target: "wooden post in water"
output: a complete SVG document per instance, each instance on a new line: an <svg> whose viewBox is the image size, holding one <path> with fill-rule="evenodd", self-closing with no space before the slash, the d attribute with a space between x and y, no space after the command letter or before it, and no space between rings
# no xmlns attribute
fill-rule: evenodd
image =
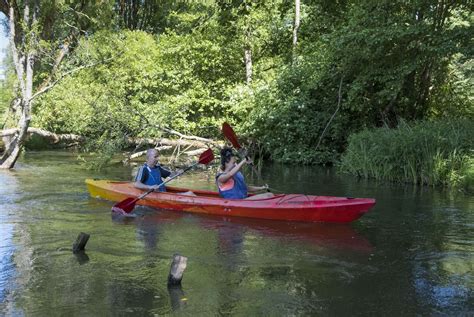
<svg viewBox="0 0 474 317"><path fill-rule="evenodd" d="M172 263L171 264L170 270L168 278L168 286L179 285L181 284L181 281L185 270L187 265L187 257L182 256L178 254L174 254Z"/></svg>
<svg viewBox="0 0 474 317"><path fill-rule="evenodd" d="M74 244L73 245L73 253L77 253L84 250L85 246L87 243L89 239L90 235L86 233L81 232L78 236Z"/></svg>

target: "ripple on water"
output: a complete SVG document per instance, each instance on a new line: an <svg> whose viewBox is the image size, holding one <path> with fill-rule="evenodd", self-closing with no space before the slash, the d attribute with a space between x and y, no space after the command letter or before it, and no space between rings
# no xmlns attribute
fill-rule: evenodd
<svg viewBox="0 0 474 317"><path fill-rule="evenodd" d="M13 261L13 256L15 249L12 242L12 238L14 226L12 224L4 223L0 223L0 233L1 231L0 240L0 303L3 303L7 297L12 284L15 272L15 267Z"/></svg>

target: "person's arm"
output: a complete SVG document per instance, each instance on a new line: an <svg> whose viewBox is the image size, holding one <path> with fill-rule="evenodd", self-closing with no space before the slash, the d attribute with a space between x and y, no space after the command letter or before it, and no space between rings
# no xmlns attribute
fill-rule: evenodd
<svg viewBox="0 0 474 317"><path fill-rule="evenodd" d="M219 176L217 180L219 183L223 184L225 183L237 173L245 163L250 164L251 162L244 159L237 164L228 172Z"/></svg>
<svg viewBox="0 0 474 317"><path fill-rule="evenodd" d="M169 170L164 168L160 165L159 164L160 173L162 178L165 179L168 177L172 176L173 173Z"/></svg>
<svg viewBox="0 0 474 317"><path fill-rule="evenodd" d="M265 186L247 186L248 191L251 192L256 192L264 190L268 191L268 185L263 185Z"/></svg>
<svg viewBox="0 0 474 317"><path fill-rule="evenodd" d="M148 190L152 189L156 190L158 187L158 185L148 185L144 184L139 181L135 181L134 183L134 187L137 188L145 190Z"/></svg>
<svg viewBox="0 0 474 317"><path fill-rule="evenodd" d="M160 171L162 178L166 179L166 178L170 177L174 177L179 174L181 174L185 171L182 169L178 169L172 172L169 170L160 166Z"/></svg>

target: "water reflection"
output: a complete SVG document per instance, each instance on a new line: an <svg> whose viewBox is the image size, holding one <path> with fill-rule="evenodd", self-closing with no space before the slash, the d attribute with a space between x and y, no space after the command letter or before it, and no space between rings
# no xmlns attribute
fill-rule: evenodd
<svg viewBox="0 0 474 317"><path fill-rule="evenodd" d="M170 299L170 304L173 311L177 311L181 310L185 307L187 299L181 285L175 285L173 286L168 286L168 291Z"/></svg>
<svg viewBox="0 0 474 317"><path fill-rule="evenodd" d="M14 292L20 288L16 280L18 274L14 257L17 250L13 241L15 235L17 218L15 214L16 209L15 202L20 195L20 190L17 177L15 171L0 170L0 313L15 315L22 312L13 306L13 301Z"/></svg>
<svg viewBox="0 0 474 317"><path fill-rule="evenodd" d="M193 215L184 213L162 210L150 210L148 213L135 220L121 219L120 223L134 223L137 227L137 232L146 245L156 247L156 241L160 227L185 219L191 219L203 229L214 231L218 241L218 251L223 255L238 254L241 250L246 234L251 234L266 238L296 243L305 243L333 250L337 249L348 251L372 252L374 248L369 241L356 231L351 225L345 224L303 223L279 221L272 221L238 217L227 217L204 215Z"/></svg>
<svg viewBox="0 0 474 317"><path fill-rule="evenodd" d="M15 268L13 260L13 256L15 250L12 243L13 229L13 225L0 223L0 233L1 231L0 240L0 303L4 302L7 298L9 292L12 288L13 279L15 274Z"/></svg>
<svg viewBox="0 0 474 317"><path fill-rule="evenodd" d="M75 252L74 255L75 256L77 260L80 265L86 264L90 260L89 257L85 251L77 251L79 252Z"/></svg>
<svg viewBox="0 0 474 317"><path fill-rule="evenodd" d="M130 169L115 164L101 173L87 170L77 162L74 154L64 152L27 152L15 172L0 172L0 315L79 315L96 316L119 315L166 315L175 312L185 315L384 315L389 314L420 315L465 315L473 311L472 292L474 285L474 198L429 188L361 181L345 176L335 175L333 171L311 167L264 166L261 179L284 192L377 198L377 205L373 210L352 225L309 224L236 218L212 217L156 210L137 206L137 218L115 218L110 214L111 202L89 198L84 183L84 178L130 179ZM181 289L168 289L166 284L172 255L177 252L189 258ZM200 171L177 180L175 185L205 189L215 189L214 176ZM85 256L78 258L69 249L80 231L91 233ZM260 183L249 175L249 182Z"/></svg>

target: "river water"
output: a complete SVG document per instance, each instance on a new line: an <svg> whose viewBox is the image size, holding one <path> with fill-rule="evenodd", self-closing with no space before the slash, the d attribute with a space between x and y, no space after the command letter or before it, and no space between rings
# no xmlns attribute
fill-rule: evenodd
<svg viewBox="0 0 474 317"><path fill-rule="evenodd" d="M85 178L131 179L131 168L115 165L100 172L88 171L75 154L67 152L27 152L12 171L0 171L0 315L13 316L152 316L173 314L195 316L228 315L248 316L369 315L465 315L474 312L474 198L437 189L362 181L317 167L291 167L279 165L268 165L263 168L261 179L248 174L249 182L263 182L282 191L294 193L377 198L377 205L361 219L349 225L293 223L203 216L137 207L137 218L119 219L110 215L111 202L90 198L84 183ZM174 252L189 257L181 288L167 288L167 277ZM205 189L214 188L212 173L197 171L174 181L176 185ZM80 231L91 235L84 254L74 255L70 250Z"/></svg>

